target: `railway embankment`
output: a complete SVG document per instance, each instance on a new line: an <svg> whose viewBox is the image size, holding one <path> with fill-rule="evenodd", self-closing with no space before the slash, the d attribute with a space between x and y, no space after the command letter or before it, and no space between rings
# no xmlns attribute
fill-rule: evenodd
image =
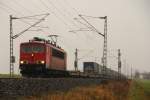
<svg viewBox="0 0 150 100"><path fill-rule="evenodd" d="M129 100L128 97L129 92L131 84L131 80L125 80L123 81L107 81L107 83L103 84L87 86L83 86L74 88L68 91L60 92L55 92L41 95L25 97L20 99L27 100ZM143 98L142 100L144 100Z"/></svg>
<svg viewBox="0 0 150 100"><path fill-rule="evenodd" d="M49 92L64 91L68 91L70 89L77 87L84 86L97 85L102 83L103 81L100 79L84 78L9 78L0 78L0 97L14 97L14 98L18 96L27 96L36 95L44 93L44 94Z"/></svg>

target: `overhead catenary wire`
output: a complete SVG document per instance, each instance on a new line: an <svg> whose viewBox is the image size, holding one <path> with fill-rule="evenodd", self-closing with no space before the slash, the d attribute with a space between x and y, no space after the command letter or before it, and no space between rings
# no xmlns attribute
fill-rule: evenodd
<svg viewBox="0 0 150 100"><path fill-rule="evenodd" d="M82 16L88 17L91 18L96 18L97 20L97 18L101 19L105 19L105 17L96 17L85 15L82 14Z"/></svg>
<svg viewBox="0 0 150 100"><path fill-rule="evenodd" d="M9 7L9 9L18 14L19 13L21 12L19 12L14 9ZM31 25L31 23L24 20L20 20L23 22L29 25ZM32 19L33 18L26 18L28 19ZM36 18L33 19L37 20ZM57 16L56 13L55 16ZM30 17L35 17L33 16L32 16ZM70 25L66 25L68 26ZM46 5L46 4L45 3L45 5ZM54 14L54 13L53 12L53 14ZM23 14L22 13L22 15L23 15ZM70 28L71 27L69 27L69 28Z"/></svg>
<svg viewBox="0 0 150 100"><path fill-rule="evenodd" d="M76 21L78 24L78 27L77 25L75 26L80 29L75 30L70 30L69 32L75 33L81 31L83 32L81 33L84 33L87 38L89 38L89 36L86 36L88 35L84 32L83 31L91 31L91 32L93 31L88 29L86 30L82 30L82 29L79 25L82 24L83 24L83 23ZM69 3L67 1L63 1L67 3L64 3L67 5L64 7L68 7L69 4L69 9L72 9L72 13L73 11L74 13L74 17L75 15L78 17L78 13L79 14L77 10L75 8L71 7ZM86 26L89 28L90 28L87 24ZM70 15L71 15L71 13L67 14ZM74 20L75 18L75 17L72 19ZM57 1L59 0L54 0ZM85 25L85 24L84 23L84 25ZM91 41L91 38L90 39ZM77 19L78 19L78 18L77 18Z"/></svg>
<svg viewBox="0 0 150 100"><path fill-rule="evenodd" d="M100 32L91 24L84 18L83 18L81 14L79 16L90 26L92 27L93 31L97 32L99 34L104 37L104 36L105 35Z"/></svg>
<svg viewBox="0 0 150 100"><path fill-rule="evenodd" d="M12 11L16 13L16 14L20 14L20 15L24 16L24 14L20 12L19 12L16 10L5 4L1 2L0 1L0 5L1 5L6 8L7 8Z"/></svg>
<svg viewBox="0 0 150 100"><path fill-rule="evenodd" d="M91 53L95 51L93 50L91 50L83 56L77 59L79 60L83 59L89 55L89 54L93 54Z"/></svg>
<svg viewBox="0 0 150 100"><path fill-rule="evenodd" d="M8 14L12 13L9 11L6 8L10 9L11 11L15 12L17 15L19 12L16 11L16 10L10 7L9 7L6 5L5 4L2 4L5 5L4 7L1 7L2 5L0 6L1 9L3 9ZM30 19L31 22L31 19L33 20L34 19L34 20L40 20L35 18L28 18L28 17L35 17L35 16L40 16L40 15L28 16L28 17L20 17L20 19L19 20L29 25L31 25L32 24L24 20L22 18ZM46 27L42 27L42 26L34 26L34 27L38 27L38 28L46 28ZM4 8L4 7L6 7Z"/></svg>
<svg viewBox="0 0 150 100"><path fill-rule="evenodd" d="M20 20L23 22L29 25L30 25L30 23L23 20ZM62 18L58 18L60 17L55 14L53 13L55 12L51 12L59 19L60 19ZM70 25L67 25L67 23L65 23L65 21L62 22L70 28ZM45 7L46 5L49 11L49 7L45 4L44 4L43 0L42 3L43 3ZM33 19L31 18L27 17L29 18L26 19ZM33 18L36 20L37 20L39 19ZM32 15L31 17L33 17ZM63 20L61 20L61 21L62 21Z"/></svg>
<svg viewBox="0 0 150 100"><path fill-rule="evenodd" d="M10 10L9 12L7 9L0 6L0 9L4 12L8 14L10 14Z"/></svg>
<svg viewBox="0 0 150 100"><path fill-rule="evenodd" d="M65 6L64 6L61 4L58 1L60 1L60 0L54 0L57 1L58 4L64 7L63 8L66 8L66 9L63 10L66 10L67 13L68 13L68 15L69 15L73 17L73 20L76 19L76 17L78 17L79 14L78 11L75 10L76 9L70 6L70 4L67 1L63 0L64 1L63 4L65 4ZM82 24L82 23L76 21L78 24L77 28L80 28L81 29L80 27L79 24ZM69 10L73 10L71 12L67 11L69 9ZM71 14L71 12L73 13L74 12L74 14ZM73 32L73 31L70 31L70 32ZM67 8L68 7L68 9ZM62 1L62 0L61 0ZM75 32L75 31L74 32Z"/></svg>
<svg viewBox="0 0 150 100"><path fill-rule="evenodd" d="M48 10L49 11L51 11L49 12L57 18L55 19L57 19L64 24L67 28L71 29L70 25L67 23L66 22L66 21L62 19L59 15L50 8L50 6L46 5L48 4L41 0L37 0L41 3L39 4L43 4L41 5ZM36 5L34 0L32 0L32 4L38 9L40 8ZM47 23L49 24L48 21ZM34 1L34 2L33 3L33 1Z"/></svg>
<svg viewBox="0 0 150 100"><path fill-rule="evenodd" d="M31 31L39 31L43 28L47 28L46 27L38 26L34 26L34 27L39 29L34 30L28 30ZM4 9L1 11L3 11L9 15L11 12L7 10L7 9L0 6L1 9ZM24 19L18 19L21 21L29 25L32 25L28 22L23 20ZM10 7L8 8L12 10ZM15 11L14 8L13 11ZM16 13L17 13L17 12L16 11Z"/></svg>
<svg viewBox="0 0 150 100"><path fill-rule="evenodd" d="M97 30L92 28L94 27L89 25L91 24L81 22L81 20L84 21L82 18L74 18L77 22L84 26L84 28L80 28L76 30L72 30L69 32L75 32L73 33L77 32L81 32L79 31L84 32L82 31L86 32L85 31L93 32L97 32L94 30ZM88 35L84 33L87 38L89 38L89 36L86 36ZM92 39L91 38L90 36L90 39L91 40L94 40Z"/></svg>
<svg viewBox="0 0 150 100"><path fill-rule="evenodd" d="M12 10L17 13L19 13L17 11L11 8L10 9ZM29 24L30 26L30 23L23 21L24 22ZM32 17L32 16L31 15L31 17ZM29 18L28 17L28 19L29 19Z"/></svg>
<svg viewBox="0 0 150 100"><path fill-rule="evenodd" d="M61 40L60 38L59 41L63 43L64 46L68 48L72 48L69 43L70 42L65 42L66 39ZM62 38L63 38L63 37L62 36Z"/></svg>
<svg viewBox="0 0 150 100"><path fill-rule="evenodd" d="M92 27L80 21L80 19L79 18L74 18L78 23L82 24L83 26L86 26L88 29L87 30L82 30L82 28L79 29L77 30L72 30L70 32L73 32L74 33L78 31L91 31L91 32L96 31L92 29ZM71 6L70 3L67 0L63 0L64 2L62 2L66 4L66 7L69 7L70 9L72 9L72 12L74 12L75 13L75 16L77 14L77 17L79 15L79 12L74 7ZM85 34L87 36L87 34ZM82 19L81 19L82 20ZM90 29L90 30L89 30ZM93 30L93 31L92 31Z"/></svg>
<svg viewBox="0 0 150 100"><path fill-rule="evenodd" d="M35 26L41 22L45 20L45 18L50 14L48 13L46 14L44 15L46 16L44 16L38 21L28 27L28 28L17 34L12 37L14 39L18 37L23 34L23 33L27 31L31 28ZM21 17L22 18L17 18L19 19L23 18Z"/></svg>
<svg viewBox="0 0 150 100"><path fill-rule="evenodd" d="M67 6L69 6L78 16L79 13L75 8L71 6L69 2L67 0L63 0L64 2L64 4L65 2Z"/></svg>
<svg viewBox="0 0 150 100"><path fill-rule="evenodd" d="M15 9L8 7L10 9L13 11L17 13L21 13L15 10ZM30 23L23 20L22 21L29 24L30 25ZM37 20L36 18L33 19ZM27 19L30 19L30 18L27 18ZM56 16L56 13L55 16ZM23 14L22 14L23 15ZM32 17L32 16L31 16ZM31 19L32 19L32 18ZM68 26L68 25L67 26Z"/></svg>
<svg viewBox="0 0 150 100"><path fill-rule="evenodd" d="M62 23L63 21L63 25L64 24L70 29L68 30L72 30L72 29L68 23L59 16L54 12L52 12L50 7L46 5L44 1L40 0L40 1L43 5L44 7L51 11L51 13L55 15ZM74 34L77 35L79 34Z"/></svg>
<svg viewBox="0 0 150 100"><path fill-rule="evenodd" d="M77 21L74 22L74 18L78 16L79 15L75 13L71 13L73 12L68 10L72 10L68 7L69 6L64 3L60 2L60 0L54 0L56 1L56 5L57 3L59 7L62 7L60 9L65 11L66 13L67 16L68 14L69 19L70 17L73 23L76 27L79 27L78 24L74 23ZM61 1L62 1L63 0L61 0ZM62 12L63 12L63 11L62 10Z"/></svg>
<svg viewBox="0 0 150 100"><path fill-rule="evenodd" d="M41 26L33 26L33 28L37 28L35 29L42 31L44 29L49 29L49 27L47 26L43 26L39 25ZM24 19L19 19L19 20L28 25L32 25L32 24L28 22L23 20ZM31 31L31 30L30 29L30 31Z"/></svg>
<svg viewBox="0 0 150 100"><path fill-rule="evenodd" d="M85 26L89 29L93 28L88 25L80 21L79 18L74 18L77 22Z"/></svg>
<svg viewBox="0 0 150 100"><path fill-rule="evenodd" d="M72 16L73 17L73 21L76 17L78 17L79 14L78 11L76 9L70 6L70 4L67 1L63 0L63 4L65 4L66 6L64 6L58 2L58 1L60 1L60 0L54 0L57 1L58 4L63 6L63 8L66 8L65 10L66 10L66 13L68 13L68 15ZM80 28L80 26L79 26L79 22L76 21L78 23L78 26L76 25L77 28ZM69 10L73 10L71 12L67 11L69 9ZM75 14L71 14L71 12ZM67 7L69 8L67 9ZM81 22L80 24L82 24ZM61 0L62 1L62 0ZM73 32L73 31L72 32Z"/></svg>
<svg viewBox="0 0 150 100"><path fill-rule="evenodd" d="M39 0L30 0L30 2L37 10L41 10L37 4L37 3L34 2L37 1L39 2Z"/></svg>
<svg viewBox="0 0 150 100"><path fill-rule="evenodd" d="M39 15L29 16L23 19L20 19L21 21L29 25L31 25L31 23L27 21L23 20L26 19L30 19L30 21L33 20L38 20L40 19L34 17L37 16L41 16L41 14ZM27 12L32 13L32 11L28 10L26 9L28 8L22 7L24 6L19 4L21 3L18 3L18 2L14 0L13 3L19 6L21 7L19 8L22 8L26 10ZM11 7L6 5L7 4L2 4L4 5L11 10L17 14L19 13L20 14L23 16L25 15L23 14Z"/></svg>
<svg viewBox="0 0 150 100"><path fill-rule="evenodd" d="M30 23L28 22L26 22L22 20L24 22L29 24L30 26ZM66 24L63 20L63 23L65 23L65 26ZM32 18L28 18L26 19L30 19ZM68 25L66 26L69 26L70 29L70 26ZM34 19L36 20L35 17ZM46 4L45 3L45 5L46 5ZM56 17L56 14L55 15ZM57 18L58 18L58 17L57 16ZM37 18L37 20L38 20L38 19Z"/></svg>
<svg viewBox="0 0 150 100"><path fill-rule="evenodd" d="M43 16L45 16L45 12L44 14L39 14L31 16L20 17L22 20L22 18L24 19L28 18L26 19L30 18L28 19L33 18L34 20L34 17ZM37 20L39 20L38 18Z"/></svg>
<svg viewBox="0 0 150 100"><path fill-rule="evenodd" d="M13 0L12 1L15 5L19 6L24 9L24 10L30 14L34 13L33 12L25 7L20 3L19 2L20 0L19 1Z"/></svg>
<svg viewBox="0 0 150 100"><path fill-rule="evenodd" d="M68 27L70 28L68 29L72 29L69 27L71 26L67 24L62 18L58 16L55 12L51 11L50 7L45 4L46 3L41 0L39 0L45 8L49 10L51 13L57 17L57 19L59 19L62 23Z"/></svg>
<svg viewBox="0 0 150 100"><path fill-rule="evenodd" d="M10 6L7 6L6 4L3 3L0 3L1 4L1 6L3 6L3 7L0 7L1 8L5 11L10 15L11 12L8 11L6 8L7 8L12 11L15 12L16 14L21 14L21 15L24 15L21 13L10 7ZM32 25L29 22L27 22L22 19L21 21L29 25ZM5 8L2 8L5 7Z"/></svg>
<svg viewBox="0 0 150 100"><path fill-rule="evenodd" d="M74 18L74 16L78 16L78 14L73 14L72 11L69 11L69 10L72 10L69 8L68 5L66 5L65 3L62 3L62 0L55 0L59 6L60 7L65 10L65 11L68 15L72 16ZM60 1L61 1L61 2ZM61 6L62 6L62 7ZM68 8L67 8L68 7Z"/></svg>
<svg viewBox="0 0 150 100"><path fill-rule="evenodd" d="M59 12L61 16L62 16L73 25L73 26L78 27L75 23L62 12L60 12L62 11L58 9L51 0L47 0L50 5Z"/></svg>

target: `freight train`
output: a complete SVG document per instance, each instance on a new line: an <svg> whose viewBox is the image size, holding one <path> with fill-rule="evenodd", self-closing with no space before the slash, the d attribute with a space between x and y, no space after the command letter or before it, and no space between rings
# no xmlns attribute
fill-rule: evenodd
<svg viewBox="0 0 150 100"><path fill-rule="evenodd" d="M20 67L20 73L21 73L23 77L81 77L88 78L86 77L99 78L103 78L108 79L108 78L112 79L116 79L119 75L116 71L111 70L107 68L106 71L108 73L103 73L103 71L102 66L94 62L85 62L83 63L83 67L84 71L83 72L79 71L67 71L67 53L60 47L55 44L57 43L50 42L52 41L42 39L37 37L36 37L31 40L28 41L30 42L21 43L20 46L20 64L19 69ZM120 74L124 79L126 77Z"/></svg>

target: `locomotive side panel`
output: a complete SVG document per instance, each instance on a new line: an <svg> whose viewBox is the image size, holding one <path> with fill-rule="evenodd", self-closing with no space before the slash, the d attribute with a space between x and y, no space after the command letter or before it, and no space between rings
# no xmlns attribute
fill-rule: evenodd
<svg viewBox="0 0 150 100"><path fill-rule="evenodd" d="M54 47L50 45L47 45L46 58L46 68L50 70L66 70L66 53L62 50Z"/></svg>
<svg viewBox="0 0 150 100"><path fill-rule="evenodd" d="M51 50L49 46L47 44L46 46L46 67L47 69L50 68L51 64Z"/></svg>
<svg viewBox="0 0 150 100"><path fill-rule="evenodd" d="M65 65L64 60L62 60L56 57L52 57L51 67L49 68L56 70L65 70Z"/></svg>

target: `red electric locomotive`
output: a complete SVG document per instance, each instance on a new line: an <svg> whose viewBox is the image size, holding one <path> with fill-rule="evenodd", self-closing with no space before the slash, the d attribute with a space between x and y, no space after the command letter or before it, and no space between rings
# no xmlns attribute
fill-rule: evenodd
<svg viewBox="0 0 150 100"><path fill-rule="evenodd" d="M54 77L56 76L60 77L68 75L68 72L66 70L67 63L66 62L66 52L55 44L49 41L35 37L33 40L29 40L29 42L21 43L20 48L20 71L22 75L22 76L27 77L37 77L35 76L41 77L45 76L52 77L50 76Z"/></svg>

